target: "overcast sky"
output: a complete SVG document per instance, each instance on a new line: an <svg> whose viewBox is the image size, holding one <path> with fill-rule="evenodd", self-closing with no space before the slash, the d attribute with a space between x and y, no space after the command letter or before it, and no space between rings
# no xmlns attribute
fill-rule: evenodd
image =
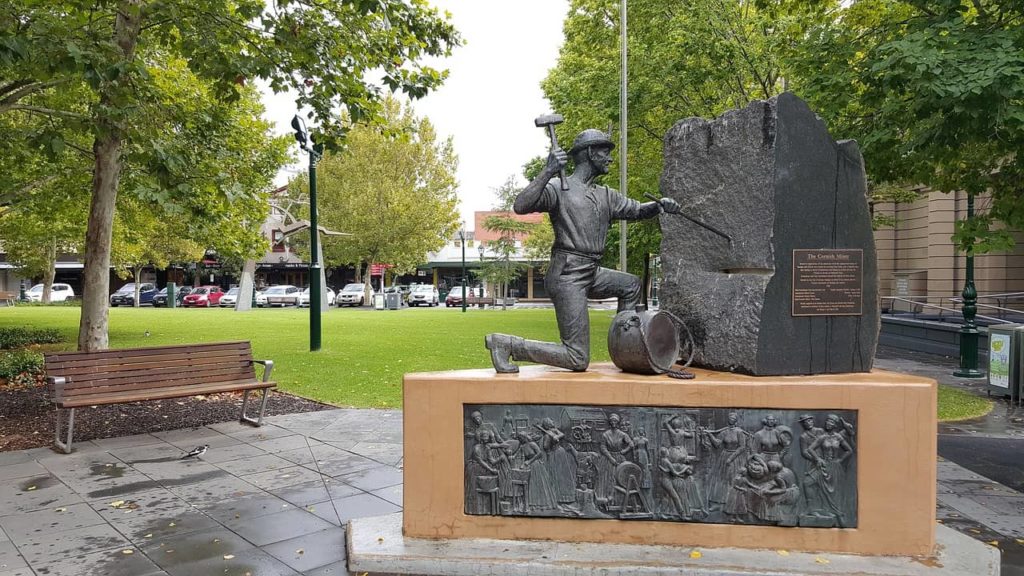
<svg viewBox="0 0 1024 576"><path fill-rule="evenodd" d="M434 65L451 70L449 78L440 89L414 104L417 115L429 117L441 136L452 136L459 163L458 171L460 208L463 221L472 229L474 211L491 209L495 199L493 190L514 174L522 181L521 166L532 157L546 153L549 145L544 131L534 126L534 117L550 112L550 105L543 96L539 84L556 62L562 39L562 24L568 8L567 0L431 0L432 5L451 13L452 21L465 40L465 45L455 50L453 56ZM289 123L295 112L294 99L287 94L273 95L264 91L267 119L276 122L278 133L291 133ZM277 184L283 184L293 175L296 167L279 174Z"/></svg>

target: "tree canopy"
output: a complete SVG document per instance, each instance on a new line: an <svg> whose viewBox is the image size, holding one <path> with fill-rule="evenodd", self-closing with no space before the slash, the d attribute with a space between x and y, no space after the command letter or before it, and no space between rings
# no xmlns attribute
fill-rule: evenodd
<svg viewBox="0 0 1024 576"><path fill-rule="evenodd" d="M628 31L629 72L628 109L628 193L635 198L658 191L662 165L662 137L675 122L690 116L712 117L730 108L743 107L752 100L773 97L785 88L785 57L793 39L824 18L831 3L819 0L805 1L690 0L686 2L663 2L656 0L633 0L629 2ZM557 131L564 148L583 128L619 128L619 13L617 0L572 0L565 24L565 40L558 62L541 85L547 97L566 120ZM639 272L646 252L657 252L660 234L655 221L630 224L629 269ZM618 163L625 160L617 156L604 183L622 189L617 181ZM616 259L618 234L610 234L606 259Z"/></svg>
<svg viewBox="0 0 1024 576"><path fill-rule="evenodd" d="M421 63L425 57L446 55L460 39L448 21L422 1L378 0L117 0L85 3L79 0L11 0L0 6L0 115L21 112L72 125L91 140L92 188L85 246L84 294L78 345L83 351L107 347L107 295L115 205L126 167L153 177L157 185L139 188L141 197L223 215L223 206L262 192L226 173L207 187L195 189L189 181L189 168L221 163L219 143L228 139L234 124L214 107L190 107L185 99L168 106L164 96L192 86L166 82L162 69L187 71L203 87L202 102L223 105L237 101L254 80L266 81L274 91L295 90L298 104L320 125L320 141L330 146L338 143L350 125L337 111L343 108L352 122L377 119L382 95L387 89L418 97L440 84L445 74ZM171 146L161 138L189 134L192 147ZM81 92L82 98L60 100L67 91ZM48 138L52 150L61 146L57 137Z"/></svg>
<svg viewBox="0 0 1024 576"><path fill-rule="evenodd" d="M972 221L959 222L955 239L960 249L981 252L1008 249L1014 243L1009 229L1024 229L1024 106L1024 7L1018 2L994 0L921 0L915 1L863 0L838 10L836 16L814 27L793 53L796 92L808 99L814 109L828 121L836 133L859 140L871 180L890 185L923 185L942 192L964 191L972 195L990 194L990 201Z"/></svg>
<svg viewBox="0 0 1024 576"><path fill-rule="evenodd" d="M1024 148L1024 6L1003 0L811 0L691 0L679 3L634 0L629 3L629 194L634 197L656 190L662 167L662 137L675 121L691 116L712 117L789 89L805 99L823 117L836 137L857 139L864 154L872 193L876 200L911 197L907 188L922 185L945 192L958 190L991 198L973 221L957 223L957 246L979 252L1011 247L1011 230L1024 228L1024 159L1018 152ZM558 128L563 146L583 128L618 125L618 2L613 0L572 0L565 24L565 41L557 64L542 84L546 95L567 121ZM630 268L636 270L644 252L657 250L658 232L654 223L630 225ZM607 184L616 186L617 166L613 164ZM618 234L610 236L608 253L614 254Z"/></svg>
<svg viewBox="0 0 1024 576"><path fill-rule="evenodd" d="M353 235L334 239L327 238L323 245L325 261L330 265L353 265L362 269L372 263L392 264L396 273L410 272L423 262L428 252L440 249L458 228L458 221L455 173L457 162L450 139L439 141L432 125L428 120L416 117L410 105L403 106L395 97L383 100L381 128L357 124L348 131L343 150L325 155L317 167L319 223L328 229ZM291 181L290 191L299 195L308 193L308 175L302 174Z"/></svg>

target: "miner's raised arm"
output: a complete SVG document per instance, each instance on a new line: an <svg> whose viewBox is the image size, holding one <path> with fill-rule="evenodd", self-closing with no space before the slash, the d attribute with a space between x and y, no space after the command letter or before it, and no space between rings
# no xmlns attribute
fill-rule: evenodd
<svg viewBox="0 0 1024 576"><path fill-rule="evenodd" d="M566 166L568 157L565 151L560 148L553 148L549 154L546 164L539 174L521 191L514 202L513 209L518 214L525 214L535 212L545 212L550 210L554 193L544 193L549 181L556 176Z"/></svg>

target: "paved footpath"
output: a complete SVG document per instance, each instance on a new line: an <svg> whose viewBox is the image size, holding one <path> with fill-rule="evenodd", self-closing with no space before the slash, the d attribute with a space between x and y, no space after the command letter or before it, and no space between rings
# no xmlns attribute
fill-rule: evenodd
<svg viewBox="0 0 1024 576"><path fill-rule="evenodd" d="M351 518L388 514L402 509L402 419L399 411L349 409L271 417L259 430L233 422L198 428L79 443L74 455L59 455L48 449L0 453L0 576L45 575L51 576L230 575L345 575L344 523ZM938 462L938 521L1003 549L1003 576L1024 575L1024 495L944 458ZM210 447L200 459L181 461L181 454L201 444Z"/></svg>
<svg viewBox="0 0 1024 576"><path fill-rule="evenodd" d="M1002 576L1024 576L1024 455L1024 411L1000 399L995 399L995 409L985 417L962 422L939 424L939 451L937 498L937 519L948 526L1000 549ZM943 384L984 396L985 379L962 379L951 376L958 360L888 348L880 348L875 366L882 369L910 373L935 379Z"/></svg>

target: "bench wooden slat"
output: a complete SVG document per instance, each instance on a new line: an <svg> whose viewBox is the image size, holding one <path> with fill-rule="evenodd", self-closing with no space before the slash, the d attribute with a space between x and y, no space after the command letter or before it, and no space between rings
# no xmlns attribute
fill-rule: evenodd
<svg viewBox="0 0 1024 576"><path fill-rule="evenodd" d="M243 370L232 369L210 370L202 374L188 374L176 378L168 377L155 380L139 379L94 382L86 386L67 386L59 387L55 394L58 399L68 397L112 392L133 390L137 391L175 386L185 386L210 382L256 380L251 373Z"/></svg>
<svg viewBox="0 0 1024 576"><path fill-rule="evenodd" d="M195 358L176 358L160 360L151 357L145 362L90 366L77 366L71 363L65 367L47 366L47 372L51 375L63 376L67 378L73 377L77 380L85 380L95 375L103 375L108 374L112 376L127 373L150 370L156 371L168 367L196 367L213 366L225 364L247 364L251 362L248 355L232 355L230 356L218 356Z"/></svg>
<svg viewBox="0 0 1024 576"><path fill-rule="evenodd" d="M94 371L77 374L65 372L61 373L67 380L75 385L112 380L137 379L143 378L157 380L176 375L194 373L200 374L206 370L229 367L247 371L250 377L255 377L255 372L249 361L236 360L236 361L204 365L161 365L131 370L123 370L111 372L102 372Z"/></svg>
<svg viewBox="0 0 1024 576"><path fill-rule="evenodd" d="M152 400L157 400L236 391L252 390L277 387L275 382L265 382L253 380L241 380L200 384L152 389L141 392L130 391L126 392L73 397L57 403L60 408L71 408Z"/></svg>
<svg viewBox="0 0 1024 576"><path fill-rule="evenodd" d="M85 357L78 359L46 355L46 367L57 370L70 367L108 366L115 366L123 364L143 363L154 361L160 361L228 357L238 356L247 358L251 357L251 350L243 349L220 349L208 350L195 349L187 351L174 350L163 354L148 350L145 355L113 356L103 358Z"/></svg>
<svg viewBox="0 0 1024 576"><path fill-rule="evenodd" d="M82 361L92 359L98 359L114 357L122 357L126 358L137 356L169 354L176 352L228 350L251 350L251 343L246 341L220 343L176 345L123 349L113 349L91 352L72 351L47 354L47 357L57 361L71 360Z"/></svg>

